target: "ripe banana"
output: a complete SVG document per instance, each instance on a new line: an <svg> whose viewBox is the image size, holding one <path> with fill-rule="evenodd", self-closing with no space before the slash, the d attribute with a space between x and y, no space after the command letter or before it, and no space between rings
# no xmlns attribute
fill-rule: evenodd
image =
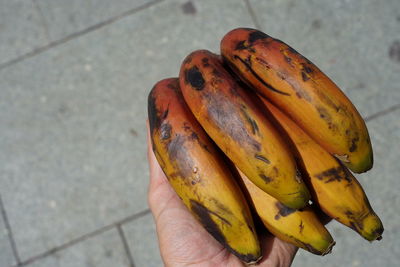
<svg viewBox="0 0 400 267"><path fill-rule="evenodd" d="M365 193L363 189L355 177L342 164L319 145L298 126L271 103L266 100L261 98L268 110L283 128L293 143L298 165L302 171L304 179L307 183L313 197L319 206L326 214L359 233L361 236L370 241L380 239L383 231L383 226L379 218L372 209Z"/></svg>
<svg viewBox="0 0 400 267"><path fill-rule="evenodd" d="M310 206L306 206L305 208L298 210L292 209L285 206L271 196L264 192L255 185L241 172L240 175L242 182L242 187L248 196L247 198L257 213L267 229L274 235L280 239L318 255L324 255L331 252L331 250L335 243L332 237L328 231L319 220Z"/></svg>
<svg viewBox="0 0 400 267"><path fill-rule="evenodd" d="M261 252L249 208L239 187L234 180L230 171L226 166L221 154L197 122L186 105L180 91L177 77L159 81L151 91L148 98L148 111L152 145L155 156L173 188L186 206L211 235L241 260L247 263L257 262L261 257Z"/></svg>
<svg viewBox="0 0 400 267"><path fill-rule="evenodd" d="M311 62L285 43L257 30L244 28L238 28L227 33L221 42L221 53L224 58L241 79L252 86L258 93L267 98L283 111L300 126L315 140L329 152L341 160L348 168L357 173L365 172L373 166L373 154L369 135L364 121L354 106L338 87L320 70Z"/></svg>
<svg viewBox="0 0 400 267"><path fill-rule="evenodd" d="M300 208L306 205L310 197L309 193L304 183L298 174L293 156L278 132L251 100L245 91L241 88L224 68L219 57L206 50L199 50L188 55L181 66L180 76L180 86L185 100L194 115L210 137L244 174L259 187L276 198L287 206L293 208Z"/></svg>

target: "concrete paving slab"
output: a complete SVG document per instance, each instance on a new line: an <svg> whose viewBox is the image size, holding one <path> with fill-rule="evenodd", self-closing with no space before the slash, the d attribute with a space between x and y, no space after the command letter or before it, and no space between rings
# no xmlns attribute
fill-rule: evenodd
<svg viewBox="0 0 400 267"><path fill-rule="evenodd" d="M400 48L400 2L396 0L388 0L383 3L375 0L356 1L342 0L335 1L325 0L307 0L294 1L290 0L272 1L250 0L262 30L274 37L283 40L311 60L325 72L343 89L359 110L363 116L368 116L392 105L400 103Z"/></svg>
<svg viewBox="0 0 400 267"><path fill-rule="evenodd" d="M27 265L30 267L111 267L127 267L131 266L127 257L120 237L116 229L114 227L113 229L94 237L89 238L72 246L52 254L44 258L35 261Z"/></svg>
<svg viewBox="0 0 400 267"><path fill-rule="evenodd" d="M0 266L4 266L5 267L10 266L16 263L11 247L10 241L9 240L8 231L5 225L5 223L4 219L1 215L1 212L0 215Z"/></svg>
<svg viewBox="0 0 400 267"><path fill-rule="evenodd" d="M400 111L397 111L371 121L367 123L371 136L374 150L375 164L372 170L364 174L356 176L364 188L372 206L383 222L385 229L382 240L370 243L360 237L353 231L335 222L328 223L328 228L337 243L333 250L332 254L322 257L316 256L306 252L300 252L294 260L293 267L308 266L323 266L327 267L342 266L363 266L367 267L384 266L397 266L400 253L400 244L398 241L400 238L400 219L399 214L400 208L400 202L398 176L400 169L398 162L400 155L398 150L393 147L400 142L400 121L397 119L400 115Z"/></svg>
<svg viewBox="0 0 400 267"><path fill-rule="evenodd" d="M40 15L35 8L32 1L18 0L8 1L10 0L0 0L0 65L26 53L30 52L36 48L46 44L48 42Z"/></svg>
<svg viewBox="0 0 400 267"><path fill-rule="evenodd" d="M22 261L44 252L87 233L145 209L148 179L145 139L145 122L147 115L147 95L155 82L163 78L177 75L180 63L191 50L203 48L218 51L219 40L229 29L240 26L253 26L243 1L239 0L224 2L208 0L194 2L188 12L187 1L166 1L83 36L55 47L43 53L0 70L0 86L2 93L0 104L0 117L2 137L0 141L0 175L3 181L0 188Z"/></svg>
<svg viewBox="0 0 400 267"><path fill-rule="evenodd" d="M96 24L122 14L125 12L156 1L158 0L120 0L116 1L102 0L88 0L84 1L80 0L71 0L67 1L61 0L35 0L40 8L44 17L51 40L54 41L90 27Z"/></svg>
<svg viewBox="0 0 400 267"><path fill-rule="evenodd" d="M152 215L148 214L136 220L123 225L123 229L125 233L126 238L130 248L132 256L135 266L139 267L144 266L152 267L163 266L163 263L160 255L155 226Z"/></svg>

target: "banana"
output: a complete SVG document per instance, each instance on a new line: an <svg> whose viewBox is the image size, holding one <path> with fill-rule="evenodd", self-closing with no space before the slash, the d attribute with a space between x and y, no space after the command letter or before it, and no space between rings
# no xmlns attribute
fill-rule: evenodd
<svg viewBox="0 0 400 267"><path fill-rule="evenodd" d="M320 221L310 206L297 210L288 208L271 196L264 192L251 182L244 174L239 171L242 187L245 193L248 197L247 198L267 229L274 235L280 239L318 255L324 255L330 253L332 248L336 244L328 231Z"/></svg>
<svg viewBox="0 0 400 267"><path fill-rule="evenodd" d="M256 263L261 257L261 251L249 208L241 191L225 164L223 156L217 149L190 112L186 105L180 91L177 77L159 81L151 91L148 98L148 111L152 145L155 155L170 183L185 205L212 236L241 260L247 263Z"/></svg>
<svg viewBox="0 0 400 267"><path fill-rule="evenodd" d="M283 128L293 143L297 156L298 166L301 168L305 182L307 182L313 198L321 209L328 215L343 224L353 229L366 239L370 241L380 239L383 232L383 226L380 220L371 207L367 197L363 189L355 177L335 158L319 145L298 126L271 103L260 97L268 110Z"/></svg>
<svg viewBox="0 0 400 267"><path fill-rule="evenodd" d="M308 190L297 171L294 159L289 149L273 126L251 100L245 91L241 88L224 68L219 57L206 50L199 50L188 55L182 64L179 77L181 90L185 100L195 117L211 138L242 172L259 187L276 198L287 206L293 208L300 208L306 205L310 197Z"/></svg>
<svg viewBox="0 0 400 267"><path fill-rule="evenodd" d="M285 43L257 30L245 28L237 28L226 34L221 42L221 54L238 76L253 87L258 93L267 98L283 111L300 126L315 140L329 152L342 161L348 168L357 173L368 171L373 166L373 155L370 138L364 121L352 103L336 85L320 70L311 62Z"/></svg>

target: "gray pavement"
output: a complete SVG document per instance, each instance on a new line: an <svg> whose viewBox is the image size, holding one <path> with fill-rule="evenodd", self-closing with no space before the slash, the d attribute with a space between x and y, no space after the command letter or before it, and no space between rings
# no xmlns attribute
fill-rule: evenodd
<svg viewBox="0 0 400 267"><path fill-rule="evenodd" d="M291 45L314 62L344 90L368 122L375 153L375 167L369 172L358 176L375 210L381 217L385 226L384 240L370 244L345 227L333 222L327 226L338 243L330 256L319 257L300 251L292 266L397 266L396 259L400 252L400 234L398 166L400 135L400 48L400 2L396 0L275 1L213 0L116 1L96 0L85 1L39 0L0 0L0 169L0 266L162 266L153 223L146 201L148 178L145 145L146 96L155 82L163 78L177 75L181 61L191 51L202 48L218 52L219 41L226 32L235 27L257 27Z"/></svg>

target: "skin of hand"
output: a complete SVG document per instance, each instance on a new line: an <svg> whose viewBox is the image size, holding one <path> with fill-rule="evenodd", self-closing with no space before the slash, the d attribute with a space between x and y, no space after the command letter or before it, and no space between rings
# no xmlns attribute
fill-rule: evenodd
<svg viewBox="0 0 400 267"><path fill-rule="evenodd" d="M184 205L170 185L155 157L151 147L150 135L148 129L147 136L147 152L149 164L150 180L148 195L148 200L149 206L155 221L159 245L161 256L166 266L245 266L240 260L226 249L207 232L195 219ZM269 266L273 267L278 266L290 266L297 251L296 247L277 238L266 232L260 236L263 258L255 266Z"/></svg>

